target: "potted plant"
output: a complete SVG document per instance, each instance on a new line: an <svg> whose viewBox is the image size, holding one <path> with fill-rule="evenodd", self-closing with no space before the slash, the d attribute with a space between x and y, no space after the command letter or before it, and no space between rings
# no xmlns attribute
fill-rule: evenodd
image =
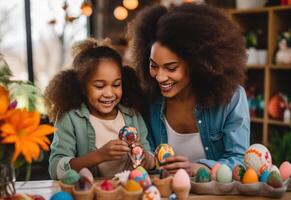
<svg viewBox="0 0 291 200"><path fill-rule="evenodd" d="M2 55L0 53L0 164L0 198L6 198L14 195L15 191L14 182L15 182L14 169L18 168L24 165L27 165L27 179L29 179L31 163L39 158L41 150L48 151L50 142L47 137L54 132L54 127L44 124L40 124L41 114L44 110L41 104L43 97L39 88L27 81L10 80L12 74Z"/></svg>

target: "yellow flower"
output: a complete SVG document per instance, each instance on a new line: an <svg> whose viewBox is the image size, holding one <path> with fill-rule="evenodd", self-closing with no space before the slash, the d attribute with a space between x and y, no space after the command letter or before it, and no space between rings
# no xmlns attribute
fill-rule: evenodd
<svg viewBox="0 0 291 200"><path fill-rule="evenodd" d="M4 118L8 109L9 105L9 94L7 90L2 86L0 84L0 120Z"/></svg>
<svg viewBox="0 0 291 200"><path fill-rule="evenodd" d="M3 121L4 121L1 127L0 132L3 139L1 143L8 144L14 144L14 152L12 162L16 161L16 160L21 153L29 164L32 162L32 159L37 160L40 154L40 148L46 151L49 150L49 146L50 142L46 135L52 134L55 130L55 128L49 125L39 125L40 119L40 114L37 112L29 112L23 109L16 109L8 112L5 117Z"/></svg>

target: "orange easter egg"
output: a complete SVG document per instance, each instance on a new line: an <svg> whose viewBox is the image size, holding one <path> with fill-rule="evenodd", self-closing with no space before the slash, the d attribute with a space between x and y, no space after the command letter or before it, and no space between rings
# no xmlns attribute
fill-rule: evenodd
<svg viewBox="0 0 291 200"><path fill-rule="evenodd" d="M248 168L245 173L243 177L242 182L245 184L249 184L258 182L258 176L255 170L251 168Z"/></svg>

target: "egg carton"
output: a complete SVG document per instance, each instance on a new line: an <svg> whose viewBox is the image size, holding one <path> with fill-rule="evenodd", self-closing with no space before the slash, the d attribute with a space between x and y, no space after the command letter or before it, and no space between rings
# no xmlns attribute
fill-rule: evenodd
<svg viewBox="0 0 291 200"><path fill-rule="evenodd" d="M261 196L275 198L279 198L283 196L287 190L288 189L286 188L291 189L291 179L284 181L283 186L279 188L275 188L265 183L259 182L251 184L244 184L240 182L236 181L234 181L230 183L220 183L216 181L212 181L205 183L199 183L195 182L195 178L194 177L191 181L191 193L199 194L204 195L242 195L257 196Z"/></svg>
<svg viewBox="0 0 291 200"><path fill-rule="evenodd" d="M101 199L112 200L119 200L123 199L132 200L140 199L142 197L143 191L144 190L136 191L129 191L125 190L121 185L117 186L114 190L108 191L102 190L100 187L100 183L94 183L90 189L89 190L81 191L76 191L74 185L71 185L65 184L59 181L58 183L62 191L68 192L69 193L73 196L75 200L97 200Z"/></svg>

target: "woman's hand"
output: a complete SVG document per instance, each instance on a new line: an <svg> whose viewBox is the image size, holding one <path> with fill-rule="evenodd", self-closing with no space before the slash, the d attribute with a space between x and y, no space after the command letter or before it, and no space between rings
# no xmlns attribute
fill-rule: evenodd
<svg viewBox="0 0 291 200"><path fill-rule="evenodd" d="M172 156L174 157L169 157L165 160L167 164L166 164L161 167L167 170L172 174L176 173L177 170L182 168L186 170L186 171L190 177L196 175L199 168L203 167L209 171L210 173L210 169L205 165L198 163L194 163L190 162L188 158L184 156Z"/></svg>
<svg viewBox="0 0 291 200"><path fill-rule="evenodd" d="M208 169L209 174L210 173L210 169L205 165L198 163L192 163L192 176L196 176L197 172L199 169L199 168L204 167L207 171Z"/></svg>
<svg viewBox="0 0 291 200"><path fill-rule="evenodd" d="M130 148L128 147L127 143L119 139L115 139L117 140L112 140L110 141L100 148L96 150L97 155L101 157L102 161L106 161L117 160L121 159L123 156L130 152Z"/></svg>
<svg viewBox="0 0 291 200"><path fill-rule="evenodd" d="M154 168L155 166L156 165L154 156L150 153L146 151L144 151L144 153L142 157L142 161L141 165L146 169L149 170Z"/></svg>
<svg viewBox="0 0 291 200"><path fill-rule="evenodd" d="M161 166L161 168L165 169L171 173L171 174L175 174L178 169L185 169L189 176L192 176L192 164L187 157L183 156L172 156L174 157L169 157L165 159L166 164Z"/></svg>

